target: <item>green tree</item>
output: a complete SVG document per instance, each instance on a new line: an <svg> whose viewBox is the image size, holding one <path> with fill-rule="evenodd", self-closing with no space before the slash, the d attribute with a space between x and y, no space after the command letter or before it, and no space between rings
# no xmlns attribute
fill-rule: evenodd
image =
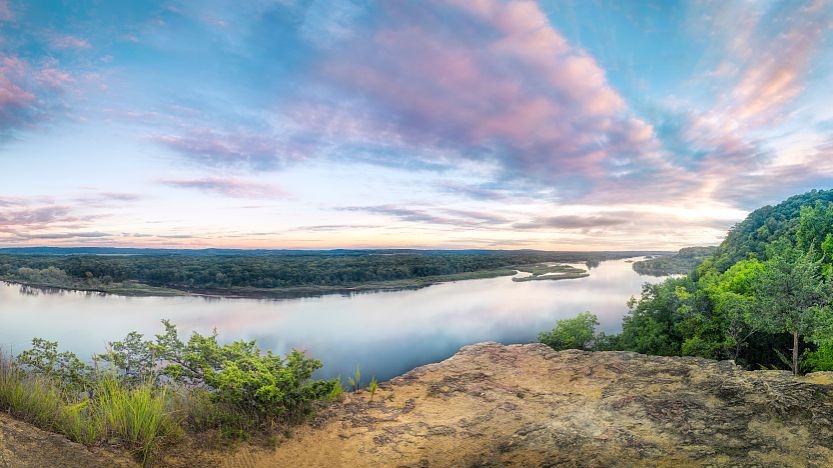
<svg viewBox="0 0 833 468"><path fill-rule="evenodd" d="M72 393L78 393L88 388L93 369L78 358L75 354L68 351L58 352L58 342L38 338L32 338L32 348L19 353L16 358L17 362L26 369L37 374L56 379L64 389Z"/></svg>
<svg viewBox="0 0 833 468"><path fill-rule="evenodd" d="M820 313L831 297L829 284L820 273L820 260L815 260L813 251L804 252L787 245L779 245L764 266L756 281L756 294L758 301L758 312L750 315L752 323L768 333L779 333L786 332L792 335L792 354L791 367L794 374L799 374L799 352L800 338L812 335L821 323Z"/></svg>
<svg viewBox="0 0 833 468"><path fill-rule="evenodd" d="M123 383L131 387L136 387L146 383L158 383L156 368L157 364L153 342L144 340L142 334L132 331L121 341L109 342L106 353L94 356L94 359L109 363L116 372Z"/></svg>
<svg viewBox="0 0 833 468"><path fill-rule="evenodd" d="M589 350L593 343L595 334L595 327L599 325L598 318L592 313L586 311L573 318L558 320L555 326L551 331L539 333L538 341L547 345L556 350L574 349Z"/></svg>
<svg viewBox="0 0 833 468"><path fill-rule="evenodd" d="M672 356L680 354L684 339L678 324L682 318L691 314L693 310L689 303L691 298L687 292L696 288L694 283L687 278L671 278L659 284L644 284L640 299L632 298L628 301L629 312L623 319L623 328L620 337L621 349L647 354Z"/></svg>

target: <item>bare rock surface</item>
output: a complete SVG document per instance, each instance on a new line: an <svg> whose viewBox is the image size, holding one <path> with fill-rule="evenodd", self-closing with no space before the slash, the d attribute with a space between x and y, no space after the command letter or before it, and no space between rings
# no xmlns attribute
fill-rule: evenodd
<svg viewBox="0 0 833 468"><path fill-rule="evenodd" d="M778 371L745 371L728 361L720 362L694 358L667 358L619 352L554 351L540 344L506 346L495 343L482 343L462 348L455 356L436 364L421 367L381 385L372 400L368 391L348 395L344 403L325 409L310 426L301 428L271 451L243 446L223 459L222 467L328 466L459 467L540 466L613 467L653 466L776 467L833 467L833 378L825 372L800 378Z"/></svg>

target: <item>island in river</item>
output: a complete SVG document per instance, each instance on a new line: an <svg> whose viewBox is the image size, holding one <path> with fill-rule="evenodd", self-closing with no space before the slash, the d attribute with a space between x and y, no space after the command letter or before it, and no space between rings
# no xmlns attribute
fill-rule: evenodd
<svg viewBox="0 0 833 468"><path fill-rule="evenodd" d="M514 279L518 281L571 279L587 276L588 272L575 264L584 264L589 270L601 261L648 255L665 255L669 252L643 251L568 252L522 250L507 251L477 250L336 250L316 251L294 250L189 250L90 248L23 248L19 249L0 249L0 280L39 287L68 289L137 296L209 295L214 296L262 298L287 298L367 291L415 289L443 282L516 275L520 270L531 275Z"/></svg>

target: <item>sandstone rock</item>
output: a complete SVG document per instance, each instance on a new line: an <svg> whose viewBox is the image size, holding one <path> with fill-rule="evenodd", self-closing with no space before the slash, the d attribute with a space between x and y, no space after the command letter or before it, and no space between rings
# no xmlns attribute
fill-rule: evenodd
<svg viewBox="0 0 833 468"><path fill-rule="evenodd" d="M573 466L582 467L684 466L833 467L833 404L831 375L820 374L797 379L787 372L742 370L729 361L719 362L694 358L667 358L619 352L554 351L540 344L502 346L496 343L482 343L462 348L456 355L442 362L421 367L381 385L371 403L367 391L348 395L344 404L334 405L323 412L314 426L302 428L272 451L247 452L246 466L389 466L412 467ZM238 466L239 456L229 458L225 466Z"/></svg>

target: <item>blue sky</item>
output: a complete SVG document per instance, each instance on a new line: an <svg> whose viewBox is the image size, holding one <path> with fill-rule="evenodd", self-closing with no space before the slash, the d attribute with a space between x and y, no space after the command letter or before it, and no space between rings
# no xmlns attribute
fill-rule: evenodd
<svg viewBox="0 0 833 468"><path fill-rule="evenodd" d="M414 1L36 1L0 0L0 245L86 245L271 248L402 247L429 248L664 249L719 242L727 229L755 208L812 189L833 186L833 1L569 1L547 2L482 0Z"/></svg>

